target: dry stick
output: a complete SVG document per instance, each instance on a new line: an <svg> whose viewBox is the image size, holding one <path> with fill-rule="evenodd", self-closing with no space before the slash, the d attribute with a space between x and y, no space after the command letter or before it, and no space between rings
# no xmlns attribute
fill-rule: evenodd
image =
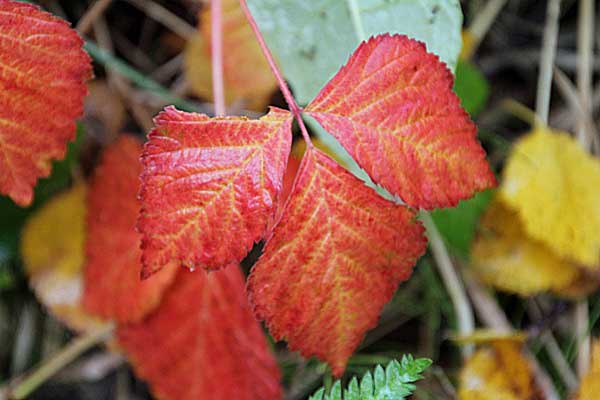
<svg viewBox="0 0 600 400"><path fill-rule="evenodd" d="M469 276L465 276L465 281L469 294L473 301L474 306L479 318L489 327L502 332L511 332L513 328L502 310L494 299L480 286L478 282ZM543 398L547 400L558 400L560 399L552 381L546 372L542 369L534 356L529 351L524 350L525 356L532 367L535 379L544 396Z"/></svg>
<svg viewBox="0 0 600 400"><path fill-rule="evenodd" d="M106 71L109 82L127 102L128 107L137 123L147 132L153 128L152 117L144 107L136 101L132 95L132 88L128 81L122 76L108 68ZM97 18L93 24L94 30L99 47L111 54L114 52L110 35L106 22L104 18Z"/></svg>
<svg viewBox="0 0 600 400"><path fill-rule="evenodd" d="M429 213L423 212L421 218L427 231L427 235L429 239L432 252L442 278L452 302L457 315L458 329L460 335L465 336L471 334L474 330L474 318L472 309L467 296L462 282L453 264L449 254L441 236L434 222ZM471 355L473 351L473 345L466 345L461 347L463 357L467 357Z"/></svg>
<svg viewBox="0 0 600 400"><path fill-rule="evenodd" d="M277 65L264 39L260 30L249 9L245 0L240 0L240 5L252 29L264 55L269 64L270 68L274 75L279 85L281 91L289 107L291 112L297 121L304 139L308 147L312 149L313 145L301 115L302 109L297 103L285 81L282 74Z"/></svg>
<svg viewBox="0 0 600 400"><path fill-rule="evenodd" d="M548 123L553 66L556 53L558 30L558 22L560 10L560 0L549 0L547 10L546 21L544 30L542 50L540 59L538 81L537 85L536 106L536 113L541 123L546 124Z"/></svg>
<svg viewBox="0 0 600 400"><path fill-rule="evenodd" d="M101 16L112 2L112 0L98 0L93 3L79 20L76 26L76 30L82 35L86 35L92 27L94 21Z"/></svg>
<svg viewBox="0 0 600 400"><path fill-rule="evenodd" d="M566 74L556 66L554 69L553 78L559 90L569 105L570 113L574 114L576 120L581 121L593 136L598 134L597 130L591 117L591 113L585 111L579 97L578 93L573 84Z"/></svg>
<svg viewBox="0 0 600 400"><path fill-rule="evenodd" d="M577 42L578 52L577 83L579 91L579 96L584 113L591 119L592 89L592 76L591 67L593 47L594 21L594 5L592 0L581 0L579 9ZM590 361L591 342L589 332L589 312L587 299L583 299L578 301L575 307L575 322L576 336L579 343L576 365L578 374L580 378L584 376L589 369ZM577 132L577 137L581 145L586 151L590 151L591 143L591 131L585 121L585 117L579 120Z"/></svg>
<svg viewBox="0 0 600 400"><path fill-rule="evenodd" d="M473 21L468 28L473 40L471 46L470 53L466 56L470 57L476 50L488 31L502 8L506 4L507 0L491 0L486 3L484 8L476 15Z"/></svg>
<svg viewBox="0 0 600 400"><path fill-rule="evenodd" d="M592 57L594 42L594 21L595 17L594 0L580 0L579 5L577 40L578 53L577 74L577 86L579 90L579 96L583 110L587 115L591 115L592 99ZM587 125L584 120L579 120L577 130L577 137L584 148L589 149L591 142L591 133Z"/></svg>
<svg viewBox="0 0 600 400"><path fill-rule="evenodd" d="M575 337L578 343L576 365L578 375L581 379L587 373L590 363L590 358L591 346L589 332L589 315L587 298L577 301L574 311Z"/></svg>
<svg viewBox="0 0 600 400"><path fill-rule="evenodd" d="M215 114L217 116L223 116L226 114L225 105L224 86L223 67L223 62L222 7L221 0L211 0L211 53L212 75L213 96L214 100Z"/></svg>
<svg viewBox="0 0 600 400"><path fill-rule="evenodd" d="M546 329L541 335L541 340L553 364L559 373L560 377L570 391L574 390L578 384L577 378L563 354L559 346L550 329ZM543 317L542 312L539 305L533 299L527 302L528 313L536 320L541 320Z"/></svg>
<svg viewBox="0 0 600 400"><path fill-rule="evenodd" d="M153 19L162 24L178 35L186 39L190 39L197 32L196 29L184 20L171 12L162 6L152 1L146 0L126 0L126 1L140 10Z"/></svg>
<svg viewBox="0 0 600 400"><path fill-rule="evenodd" d="M91 332L80 336L74 339L65 347L49 359L44 361L37 369L32 372L24 379L14 385L14 387L9 386L7 392L7 398L17 400L24 399L38 387L68 364L90 348L107 340L112 334L115 326L111 324L106 324Z"/></svg>

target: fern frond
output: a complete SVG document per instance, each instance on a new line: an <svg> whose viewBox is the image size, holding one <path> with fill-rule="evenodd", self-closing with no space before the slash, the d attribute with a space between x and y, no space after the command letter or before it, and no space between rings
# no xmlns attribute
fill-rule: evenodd
<svg viewBox="0 0 600 400"><path fill-rule="evenodd" d="M336 381L329 394L325 394L325 388L320 389L308 400L402 400L413 392L415 388L414 382L422 378L421 373L431 364L431 360L423 358L415 359L410 355L405 355L400 362L396 360L391 361L385 369L380 364L376 367L374 373L367 372L359 384L356 377L352 378L347 389L344 390L342 395L342 389L340 381Z"/></svg>

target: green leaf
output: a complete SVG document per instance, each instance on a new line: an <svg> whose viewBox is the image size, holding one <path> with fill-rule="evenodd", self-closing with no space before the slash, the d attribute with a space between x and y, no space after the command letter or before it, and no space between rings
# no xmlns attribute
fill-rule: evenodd
<svg viewBox="0 0 600 400"><path fill-rule="evenodd" d="M454 89L456 93L461 100L461 104L472 117L476 116L484 107L489 95L489 86L484 76L476 66L470 62L465 60L460 60L457 65L456 70L456 76L454 85Z"/></svg>
<svg viewBox="0 0 600 400"><path fill-rule="evenodd" d="M472 199L461 201L456 208L437 209L429 212L446 243L454 253L463 258L467 259L477 223L481 214L487 207L492 197L493 191L489 190L476 194Z"/></svg>
<svg viewBox="0 0 600 400"><path fill-rule="evenodd" d="M422 358L414 360L412 356L408 355L402 358L401 363L395 360L391 361L385 369L379 365L374 370L374 378L370 371L365 374L359 386L356 377L352 379L347 389L344 391L343 400L401 400L410 395L414 391L415 387L413 383L422 378L421 373L431 364L431 360ZM342 400L342 395L341 382L337 380L333 386L330 394L325 394L325 388L320 389L308 400Z"/></svg>
<svg viewBox="0 0 600 400"><path fill-rule="evenodd" d="M380 33L400 33L425 42L429 51L438 55L454 71L462 44L461 35L462 15L459 0L316 0L312 1L298 0L248 0L250 9L293 90L297 101L302 104L308 103L347 60L361 40Z"/></svg>

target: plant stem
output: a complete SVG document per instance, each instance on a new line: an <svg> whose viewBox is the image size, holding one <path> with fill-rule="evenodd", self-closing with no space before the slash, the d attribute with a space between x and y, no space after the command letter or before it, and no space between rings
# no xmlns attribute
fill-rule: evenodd
<svg viewBox="0 0 600 400"><path fill-rule="evenodd" d="M122 60L114 56L91 41L87 40L85 43L84 48L96 62L105 67L113 70L126 78L139 87L153 93L165 100L165 102L173 104L187 111L194 111L198 109L197 105L191 102L174 95L167 89L155 81L149 78Z"/></svg>
<svg viewBox="0 0 600 400"><path fill-rule="evenodd" d="M114 0L98 0L90 6L88 10L86 10L85 14L81 17L77 24L76 29L81 35L87 34L92 26L94 21L101 16L112 2Z"/></svg>
<svg viewBox="0 0 600 400"><path fill-rule="evenodd" d="M543 37L543 44L540 59L538 81L537 85L536 106L536 113L539 119L543 124L547 125L549 111L551 90L553 66L556 53L556 49L558 33L558 22L560 10L560 0L549 0L547 8L546 20Z"/></svg>
<svg viewBox="0 0 600 400"><path fill-rule="evenodd" d="M302 118L302 108L298 105L272 55L258 26L247 5L246 0L240 0L240 5L253 31L265 57L279 85L281 91L287 103L291 113L296 119L300 128L303 137L308 147L312 149L313 145Z"/></svg>
<svg viewBox="0 0 600 400"><path fill-rule="evenodd" d="M577 378L559 346L550 329L549 329L541 334L540 338L546 350L551 361L558 372L561 379L570 392L572 391L577 387L578 383ZM534 321L541 321L543 318L543 314L541 309L534 299L527 302L528 313L533 317Z"/></svg>
<svg viewBox="0 0 600 400"><path fill-rule="evenodd" d="M197 34L197 30L183 19L174 14L156 2L148 0L125 0L129 3L137 8L156 21L160 23L178 35L185 39L189 39Z"/></svg>
<svg viewBox="0 0 600 400"><path fill-rule="evenodd" d="M441 236L431 216L423 211L420 215L426 229L434 259L447 289L457 315L459 334L465 336L471 334L474 330L474 321L473 312L463 285L454 266ZM468 357L473 351L473 345L467 345L462 347L464 357Z"/></svg>
<svg viewBox="0 0 600 400"><path fill-rule="evenodd" d="M212 74L213 96L216 116L224 116L226 112L225 109L224 86L223 69L223 52L222 21L222 5L221 0L211 0L211 54Z"/></svg>
<svg viewBox="0 0 600 400"><path fill-rule="evenodd" d="M580 102L586 118L579 118L577 126L577 137L582 147L587 151L591 151L591 131L586 123L587 118L592 119L591 111L592 95L592 72L591 67L592 61L594 25L594 0L581 0L579 5L578 26L578 36L577 45L578 49L577 82ZM583 298L575 305L575 317L576 337L578 342L577 361L576 365L578 374L581 379L588 371L590 364L590 357L591 347L588 300Z"/></svg>
<svg viewBox="0 0 600 400"><path fill-rule="evenodd" d="M577 41L578 52L577 75L577 84L579 91L579 97L584 112L589 116L592 104L592 57L594 42L594 22L595 16L594 1L590 0L580 0L579 7ZM585 119L578 119L577 130L577 137L584 148L589 149L591 142L591 133Z"/></svg>
<svg viewBox="0 0 600 400"><path fill-rule="evenodd" d="M473 40L470 52L467 56L468 58L474 53L484 37L489 30L493 22L496 18L503 6L506 4L507 0L489 0L482 10L477 14L468 28L468 32L472 35Z"/></svg>
<svg viewBox="0 0 600 400"><path fill-rule="evenodd" d="M577 345L577 360L576 364L578 376L581 378L586 374L589 368L591 346L589 334L589 318L588 303L586 299L576 302L574 313L574 319Z"/></svg>
<svg viewBox="0 0 600 400"><path fill-rule="evenodd" d="M349 7L355 32L359 41L363 41L367 39L367 37L360 15L360 11L359 6L356 0L347 0L348 6Z"/></svg>
<svg viewBox="0 0 600 400"><path fill-rule="evenodd" d="M44 361L40 366L21 381L13 388L8 388L8 398L16 400L24 399L38 387L48 379L84 352L97 344L103 342L112 335L114 328L113 324L101 325L99 329L78 337L73 340L64 348L48 360Z"/></svg>

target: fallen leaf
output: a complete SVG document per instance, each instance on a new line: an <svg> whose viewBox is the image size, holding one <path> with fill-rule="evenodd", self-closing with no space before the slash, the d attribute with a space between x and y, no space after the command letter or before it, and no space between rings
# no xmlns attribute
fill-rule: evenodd
<svg viewBox="0 0 600 400"><path fill-rule="evenodd" d="M530 400L537 399L537 390L534 385L531 365L521 352L521 344L512 340L493 340L490 344L479 349L467 360L460 374L460 385L458 394L459 400Z"/></svg>
<svg viewBox="0 0 600 400"><path fill-rule="evenodd" d="M291 113L275 108L259 120L251 120L241 117L210 118L203 114L185 113L168 106L155 120L156 127L149 135L142 158L143 167L141 193L142 207L138 227L142 233L143 275L148 276L173 261L190 268L217 269L242 260L256 241L261 239L275 214L291 143Z"/></svg>
<svg viewBox="0 0 600 400"><path fill-rule="evenodd" d="M523 228L517 212L512 210L504 204L500 197L496 196L492 201L481 219L478 234L471 250L471 261L473 272L485 283L500 289L526 296L545 291L556 291L571 286L578 278L580 273L576 265L557 256L544 244L527 236Z"/></svg>
<svg viewBox="0 0 600 400"><path fill-rule="evenodd" d="M428 209L456 205L459 200L471 197L474 193L495 185L495 179L485 158L485 153L476 139L477 130L452 90L453 80L452 74L436 56L427 52L422 43L400 35L380 35L362 43L350 58L346 65L332 78L305 110L339 141L373 180L411 206Z"/></svg>
<svg viewBox="0 0 600 400"><path fill-rule="evenodd" d="M500 193L504 201L513 209L517 211L527 234L541 242L561 257L569 259L591 269L598 269L600 265L600 189L600 161L585 152L571 136L565 133L538 126L530 133L521 138L514 146L503 173L503 178Z"/></svg>
<svg viewBox="0 0 600 400"><path fill-rule="evenodd" d="M277 86L277 82L241 9L238 0L224 0L222 4L223 44L223 75L225 87L227 104L232 104L235 100L242 99L248 102L248 108L260 111L264 109ZM205 7L199 16L200 24L199 33L188 42L185 53L185 64L186 74L195 92L200 96L212 102L211 31L211 14L210 7Z"/></svg>
<svg viewBox="0 0 600 400"><path fill-rule="evenodd" d="M225 269L208 273L201 271L192 272L179 268L175 283L167 292L161 305L141 323L120 327L118 333L119 343L132 361L134 369L139 376L147 381L156 397L167 400L194 399L229 400L272 400L281 398L280 375L277 365L267 346L266 339L249 306L244 289L244 279L239 267L233 265Z"/></svg>
<svg viewBox="0 0 600 400"><path fill-rule="evenodd" d="M82 271L84 260L84 240L85 198L86 188L81 184L54 197L28 219L22 233L21 252L23 262L30 284L39 300L53 314L70 328L76 331L87 331L95 329L101 324L100 320L86 313L81 306L82 285Z"/></svg>
<svg viewBox="0 0 600 400"><path fill-rule="evenodd" d="M505 342L513 342L516 344L521 344L525 342L527 338L527 334L525 332L517 331L505 332L492 329L478 329L467 335L456 336L451 338L456 344L487 344L500 341Z"/></svg>
<svg viewBox="0 0 600 400"><path fill-rule="evenodd" d="M408 278L416 261L425 250L426 244L422 226L416 221L414 212L384 199L316 148L308 148L305 154L295 184L280 221L267 241L263 254L251 272L248 288L258 318L265 320L273 337L277 339L286 339L291 349L300 351L303 356L316 356L328 362L336 376L341 375L350 356L359 344L367 330L375 326L382 308L390 299L400 282Z"/></svg>
<svg viewBox="0 0 600 400"><path fill-rule="evenodd" d="M75 119L83 113L83 98L87 92L85 83L92 75L90 58L82 49L83 41L67 22L42 11L36 6L15 1L5 0L0 2L0 26L2 30L0 41L0 193L9 195L19 206L30 205L38 178L49 176L51 169L51 161L65 158L67 142L75 139Z"/></svg>
<svg viewBox="0 0 600 400"><path fill-rule="evenodd" d="M88 208L87 215L86 265L84 275L84 289L83 303L88 312L121 323L137 322L159 305L164 290L172 283L178 266L173 264L169 265L149 279L141 280L141 236L135 229L140 207L137 197L139 178L142 168L139 158L142 152L142 143L130 135L121 135L117 142L106 149L90 183L87 199Z"/></svg>
<svg viewBox="0 0 600 400"><path fill-rule="evenodd" d="M592 348L591 365L589 370L586 375L582 378L581 383L576 396L576 400L596 400L600 391L600 342L596 339L593 343Z"/></svg>

